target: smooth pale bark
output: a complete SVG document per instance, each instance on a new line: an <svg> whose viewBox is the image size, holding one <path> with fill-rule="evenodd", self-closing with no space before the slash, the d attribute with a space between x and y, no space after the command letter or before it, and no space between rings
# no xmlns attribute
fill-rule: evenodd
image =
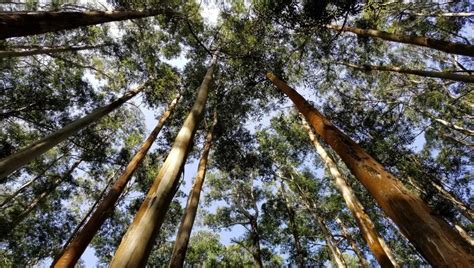
<svg viewBox="0 0 474 268"><path fill-rule="evenodd" d="M0 207L4 207L4 206L12 201L17 196L21 193L29 186L39 179L53 166L62 158L65 156L63 155L55 159L39 174L29 181L25 183L21 186L13 193L4 200L0 205Z"/></svg>
<svg viewBox="0 0 474 268"><path fill-rule="evenodd" d="M474 266L474 249L455 231L442 219L433 212L424 202L421 198L409 192L401 182L390 173L361 147L338 129L298 93L270 72L267 76L277 87L281 91L289 97L317 133L342 159L354 175L368 191L385 213L399 228L429 263L435 266L443 266L456 265L462 267Z"/></svg>
<svg viewBox="0 0 474 268"><path fill-rule="evenodd" d="M445 126L446 127L451 128L457 131L462 132L462 133L470 136L474 136L474 130L467 129L451 123L445 120L437 118L432 119L436 122L441 124ZM473 76L474 78L474 75Z"/></svg>
<svg viewBox="0 0 474 268"><path fill-rule="evenodd" d="M458 74L450 72L443 72L431 71L417 70L407 69L391 66L362 65L358 65L347 63L340 63L344 65L358 70L367 71L377 70L378 71L386 71L398 73L409 74L421 76L426 77L438 78L469 83L474 83L474 75L466 75Z"/></svg>
<svg viewBox="0 0 474 268"><path fill-rule="evenodd" d="M438 50L448 53L469 56L474 57L474 45L470 45L461 43L451 42L419 36L395 34L383 31L376 30L370 29L364 29L346 26L343 27L338 25L326 25L327 28L339 31L351 32L364 37L370 37L383 39L389 41L410 44L419 46L426 47Z"/></svg>
<svg viewBox="0 0 474 268"><path fill-rule="evenodd" d="M182 95L178 95L169 105L158 121L156 126L130 161L121 175L114 183L111 189L100 203L95 211L77 234L73 234L74 236L63 252L57 257L57 261L53 263L54 267L74 267L77 262L95 235L114 209L115 205L134 173L142 162L153 143L170 115L175 108Z"/></svg>
<svg viewBox="0 0 474 268"><path fill-rule="evenodd" d="M202 118L207 100L210 83L212 79L217 59L217 54L215 54L199 89L197 98L180 131L177 136L170 152L145 198L134 219L123 238L110 264L110 267L144 267L154 243L155 238L158 234L173 197L178 187L179 181L179 176L184 166L189 151L191 147L194 135Z"/></svg>
<svg viewBox="0 0 474 268"><path fill-rule="evenodd" d="M15 51L0 51L0 58L22 57L27 56L37 55L44 54L60 53L65 52L72 52L84 50L95 49L103 46L80 46L78 47L69 47L47 48L43 48L31 50Z"/></svg>
<svg viewBox="0 0 474 268"><path fill-rule="evenodd" d="M343 222L338 216L335 221L341 226L341 230L342 234L346 239L349 243L354 252L357 256L361 265L361 267L366 268L370 268L369 264L364 255L359 248L355 240L352 236Z"/></svg>
<svg viewBox="0 0 474 268"><path fill-rule="evenodd" d="M86 221L88 219L104 196L107 190L112 182L113 177L114 178L115 174L109 177L106 185L99 195L95 202L94 203L90 208L79 224L77 225L71 234L69 238L64 244L63 248L53 261L50 267L54 267L58 260L58 257L63 255L64 251L68 248L67 247L71 242L74 237L76 237L79 231L82 227Z"/></svg>
<svg viewBox="0 0 474 268"><path fill-rule="evenodd" d="M474 246L474 238L470 235L469 234L463 227L460 223L456 222L452 224L453 225L457 232L472 246Z"/></svg>
<svg viewBox="0 0 474 268"><path fill-rule="evenodd" d="M334 181L334 183L342 195L345 202L352 214L358 225L363 237L379 263L383 267L399 267L392 252L383 239L378 233L373 222L365 211L363 206L356 196L352 189L347 182L347 179L342 174L336 164L319 142L313 131L304 118L302 118L303 127L305 128L317 152L324 163Z"/></svg>
<svg viewBox="0 0 474 268"><path fill-rule="evenodd" d="M26 219L29 214L40 204L44 202L49 195L54 192L59 185L74 172L75 169L79 166L83 159L79 159L73 163L71 167L67 170L63 176L56 176L54 180L51 183L51 185L46 186L46 189L33 199L23 211L19 215L15 217L11 225L6 228L6 230L2 230L2 235L1 233L0 238L6 237L9 233L19 225L22 221Z"/></svg>
<svg viewBox="0 0 474 268"><path fill-rule="evenodd" d="M408 14L417 16L430 17L470 17L474 16L474 12L457 12L459 13L453 12L447 12L445 13L408 13Z"/></svg>
<svg viewBox="0 0 474 268"><path fill-rule="evenodd" d="M105 106L96 109L89 114L68 124L64 127L45 137L40 140L35 142L7 157L0 160L0 183L3 183L8 175L24 166L61 142L72 136L81 130L105 116L119 107L124 103L136 95L144 89L146 84L126 93L121 97L113 102Z"/></svg>
<svg viewBox="0 0 474 268"><path fill-rule="evenodd" d="M155 10L135 11L99 11L77 12L62 11L56 12L9 12L0 14L0 39L4 39L12 37L26 36L71 29L114 21L118 21L141 18L163 14L171 14L171 11L164 9L153 9Z"/></svg>
<svg viewBox="0 0 474 268"><path fill-rule="evenodd" d="M177 267L183 267L187 249L199 203L200 196L206 173L209 153L212 144L214 127L217 123L217 114L215 111L213 117L213 122L207 134L205 143L198 166L198 172L194 183L189 195L186 208L178 230L171 257L168 266L172 268Z"/></svg>
<svg viewBox="0 0 474 268"><path fill-rule="evenodd" d="M285 208L288 215L288 219L289 219L288 225L290 229L294 240L295 252L296 257L295 258L297 265L297 267L302 268L306 267L304 257L304 255L300 239L300 236L298 231L298 227L296 223L295 217L295 213L294 209L290 206L290 202L284 186L283 182L281 182L280 187L280 194L282 197L284 201Z"/></svg>

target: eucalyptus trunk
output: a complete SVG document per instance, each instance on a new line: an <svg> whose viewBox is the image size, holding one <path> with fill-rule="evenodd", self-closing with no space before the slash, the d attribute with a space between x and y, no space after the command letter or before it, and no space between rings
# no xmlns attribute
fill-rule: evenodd
<svg viewBox="0 0 474 268"><path fill-rule="evenodd" d="M251 230L250 236L252 245L252 255L254 259L256 267L259 268L263 268L263 264L262 255L260 244L260 235L258 226L257 219L256 217L252 217L250 220Z"/></svg>
<svg viewBox="0 0 474 268"><path fill-rule="evenodd" d="M298 228L295 217L296 214L294 210L290 205L290 202L283 183L281 183L280 188L280 193L283 199L286 211L288 215L289 222L288 223L292 236L293 236L295 249L297 267L302 268L306 267L305 263L304 256L303 248L301 244Z"/></svg>
<svg viewBox="0 0 474 268"><path fill-rule="evenodd" d="M332 147L380 206L387 216L391 218L405 236L409 239L428 262L434 266L444 266L455 265L465 267L474 266L474 249L455 231L441 218L434 213L424 202L421 198L409 192L404 185L355 142L337 128L298 93L270 72L267 76L277 87L293 101L295 105L325 142Z"/></svg>
<svg viewBox="0 0 474 268"><path fill-rule="evenodd" d="M77 51L94 49L102 47L103 46L80 46L78 47L69 47L47 48L42 48L30 50L14 51L0 51L0 58L4 58L21 57L37 55L44 54L50 54L66 52L73 52Z"/></svg>
<svg viewBox="0 0 474 268"><path fill-rule="evenodd" d="M415 45L425 47L442 51L448 53L469 56L474 58L474 45L452 42L419 36L411 35L394 34L388 32L370 29L364 29L346 26L332 25L327 25L326 27L333 30L351 32L356 34L360 36L367 37L379 38L384 40Z"/></svg>
<svg viewBox="0 0 474 268"><path fill-rule="evenodd" d="M31 201L28 205L19 215L15 216L11 224L8 225L1 233L0 238L6 237L9 233L15 229L22 221L26 219L29 214L35 209L36 209L38 205L44 202L50 194L54 192L61 183L70 176L79 165L82 161L82 159L79 159L72 164L70 168L66 171L64 175L60 176L56 176L50 184L50 185L45 186L45 189Z"/></svg>
<svg viewBox="0 0 474 268"><path fill-rule="evenodd" d="M89 209L85 216L83 217L81 221L75 228L72 232L69 238L64 244L63 248L53 261L50 267L54 267L58 260L58 257L62 256L68 245L71 243L72 239L76 237L78 233L84 225L86 221L91 215L97 206L104 196L113 179L115 174L111 176L110 177L106 185L99 195L94 203Z"/></svg>
<svg viewBox="0 0 474 268"><path fill-rule="evenodd" d="M178 95L169 105L167 109L162 115L154 129L149 135L140 148L130 161L121 175L114 183L110 190L100 203L95 211L77 234L73 234L73 238L64 250L58 256L54 264L54 267L74 267L81 256L91 241L102 225L114 210L115 205L134 173L142 162L150 148L160 132L166 121L176 106L182 95Z"/></svg>
<svg viewBox="0 0 474 268"><path fill-rule="evenodd" d="M183 168L187 158L188 153L191 147L193 138L200 122L204 111L207 100L209 88L213 75L217 59L217 54L214 54L213 58L201 85L198 91L198 95L194 104L175 140L170 152L145 198L134 219L123 238L110 264L111 268L120 267L144 267L154 243L155 238L158 234L173 197L179 185L179 175Z"/></svg>
<svg viewBox="0 0 474 268"><path fill-rule="evenodd" d="M108 105L98 108L87 115L70 123L64 127L18 151L11 155L0 160L0 183L5 182L7 176L35 159L61 142L72 136L81 130L105 116L119 107L124 103L136 95L144 89L145 85L142 85L136 89L128 92L118 99Z"/></svg>
<svg viewBox="0 0 474 268"><path fill-rule="evenodd" d="M304 118L302 118L302 122L305 129L306 129L311 141L316 149L317 152L324 163L334 181L334 183L340 192L347 206L351 212L358 225L363 237L379 263L383 267L399 267L392 252L383 239L378 233L373 222L365 211L363 206L347 182L347 179L343 176L334 160L330 157L324 148L319 142L313 131Z"/></svg>
<svg viewBox="0 0 474 268"><path fill-rule="evenodd" d="M205 178L209 153L212 144L214 128L217 123L217 113L214 111L213 122L207 134L205 143L198 166L198 173L195 179L195 181L189 195L186 208L178 230L171 257L169 263L168 267L183 267L187 249L199 203L200 196Z"/></svg>
<svg viewBox="0 0 474 268"><path fill-rule="evenodd" d="M361 265L361 267L365 268L369 268L370 266L364 255L360 249L359 248L355 240L352 236L343 222L338 216L335 221L341 226L342 235L346 238L354 252L357 256Z"/></svg>
<svg viewBox="0 0 474 268"><path fill-rule="evenodd" d="M362 65L358 65L347 63L341 63L344 65L358 70L367 71L372 71L372 70L393 72L397 73L410 74L424 77L428 77L444 79L463 82L468 83L474 83L474 75L465 75L448 72L431 71L419 70L408 69L391 66Z"/></svg>
<svg viewBox="0 0 474 268"><path fill-rule="evenodd" d="M66 11L38 12L9 12L0 14L0 39L4 39L12 37L26 36L46 33L72 29L84 26L94 25L114 21L120 21L141 18L163 14L171 14L170 10L162 9L153 9L155 10L135 11L90 11L86 12Z"/></svg>

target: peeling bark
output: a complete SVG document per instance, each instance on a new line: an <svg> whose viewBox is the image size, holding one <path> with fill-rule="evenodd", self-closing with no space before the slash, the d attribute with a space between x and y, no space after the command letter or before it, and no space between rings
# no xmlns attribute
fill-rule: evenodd
<svg viewBox="0 0 474 268"><path fill-rule="evenodd" d="M276 77L273 73L269 72L267 76L277 87L292 100L298 109L326 143L331 146L346 164L350 170L368 191L389 218L398 226L400 230L432 266L452 266L469 267L474 265L474 249L455 231L441 218L434 213L419 197L409 192L404 185L356 143L338 129L327 119L292 88Z"/></svg>

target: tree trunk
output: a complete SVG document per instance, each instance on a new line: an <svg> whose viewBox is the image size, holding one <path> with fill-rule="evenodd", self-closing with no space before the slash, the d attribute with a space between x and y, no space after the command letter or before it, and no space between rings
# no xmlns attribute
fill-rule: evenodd
<svg viewBox="0 0 474 268"><path fill-rule="evenodd" d="M289 96L299 110L325 142L331 146L346 164L351 171L374 198L383 210L397 225L405 236L409 239L432 266L446 266L453 265L468 267L474 265L474 249L467 243L442 219L433 213L431 209L417 196L409 192L401 182L383 168L383 166L367 153L356 143L338 129L327 119L292 88L270 72L266 75L283 93Z"/></svg>
<svg viewBox="0 0 474 268"><path fill-rule="evenodd" d="M392 252L383 239L378 233L373 222L365 211L363 206L354 193L352 189L348 184L346 178L342 175L333 159L328 155L326 151L319 142L313 132L313 131L304 118L301 119L304 127L307 131L311 141L315 147L317 152L322 160L325 164L333 179L335 185L341 193L347 206L351 212L358 225L363 237L379 263L383 267L399 267Z"/></svg>
<svg viewBox="0 0 474 268"><path fill-rule="evenodd" d="M209 152L212 144L214 127L217 123L217 113L214 112L212 125L208 131L203 151L199 162L197 175L193 186L190 192L184 214L180 224L174 245L173 250L168 267L183 267L184 262L189 241L194 222L196 216L199 203L200 195L205 178L207 166Z"/></svg>
<svg viewBox="0 0 474 268"><path fill-rule="evenodd" d="M433 39L420 36L409 35L393 34L388 32L370 29L365 29L357 28L346 26L343 27L338 25L327 25L326 27L333 30L351 32L364 37L370 37L379 38L390 41L409 44L430 48L442 51L448 53L469 56L474 57L474 45L470 45L461 43L450 42L442 40Z"/></svg>
<svg viewBox="0 0 474 268"><path fill-rule="evenodd" d="M10 202L17 196L22 192L30 185L36 181L40 178L53 166L62 158L66 155L63 155L55 159L39 174L29 181L25 183L21 186L13 193L6 198L0 205L0 207L3 207Z"/></svg>
<svg viewBox="0 0 474 268"><path fill-rule="evenodd" d="M457 74L450 72L427 71L421 70L417 70L407 69L391 66L360 65L358 65L347 63L342 63L343 65L364 71L370 71L375 70L382 71L386 71L399 73L416 75L425 77L429 77L438 78L469 83L474 83L474 75L467 75Z"/></svg>
<svg viewBox="0 0 474 268"><path fill-rule="evenodd" d="M251 229L251 235L250 233L252 245L252 255L254 259L257 268L263 268L263 264L261 251L260 242L260 237L258 227L257 220L254 216L250 219Z"/></svg>
<svg viewBox="0 0 474 268"><path fill-rule="evenodd" d="M102 199L111 183L115 175L114 173L112 176L110 176L105 187L103 189L94 203L90 208L79 224L77 225L71 234L68 240L65 242L63 247L59 254L56 256L51 265L51 267L54 267L58 260L58 257L62 256L67 247L71 242L74 237L76 237L79 231L95 209L99 203Z"/></svg>
<svg viewBox="0 0 474 268"><path fill-rule="evenodd" d="M66 248L57 258L57 262L54 263L54 267L74 267L77 262L93 238L104 222L113 211L116 203L134 173L142 162L148 151L157 137L160 131L181 97L179 94L169 105L167 109L163 114L155 127L137 152L130 161L120 177L116 180L111 189L100 203L97 208L85 224L83 228L77 233Z"/></svg>
<svg viewBox="0 0 474 268"><path fill-rule="evenodd" d="M7 157L0 160L0 183L5 182L7 176L32 161L39 156L92 123L97 121L117 108L143 90L146 84L144 84L136 89L128 92L115 101L105 106L98 108L87 115L70 123L64 127L45 137L38 141L33 143L26 147Z"/></svg>
<svg viewBox="0 0 474 268"><path fill-rule="evenodd" d="M462 226L459 222L454 222L453 225L457 232L472 246L474 246L474 239Z"/></svg>
<svg viewBox="0 0 474 268"><path fill-rule="evenodd" d="M460 200L455 196L453 194L446 190L440 185L434 181L430 179L430 184L440 193L443 198L447 200L463 215L470 221L474 224L474 211L466 204Z"/></svg>
<svg viewBox="0 0 474 268"><path fill-rule="evenodd" d="M110 264L110 268L123 267L141 267L145 266L147 260L155 239L159 232L179 182L179 175L184 166L193 138L203 114L207 100L209 86L211 82L217 59L217 54L215 54L199 89L197 98L193 106L176 138L172 148L136 215L123 238Z"/></svg>
<svg viewBox="0 0 474 268"><path fill-rule="evenodd" d="M464 128L457 125L451 123L445 120L438 118L433 118L434 121L443 125L446 127L453 129L462 133L470 136L474 136L474 130ZM474 75L471 76L474 77Z"/></svg>
<svg viewBox="0 0 474 268"><path fill-rule="evenodd" d="M337 246L337 243L329 229L327 228L326 224L322 218L320 217L319 213L315 211L315 207L314 207L310 204L308 200L305 200L305 197L303 197L305 205L307 208L311 213L314 219L318 224L320 227L324 237L327 245L330 250L332 256L338 268L343 268L347 267L343 258L342 252L340 250Z"/></svg>
<svg viewBox="0 0 474 268"><path fill-rule="evenodd" d="M66 52L73 52L83 50L95 49L103 46L81 46L79 47L69 47L47 48L43 48L31 50L15 51L0 51L0 59L3 58L21 57L28 56L43 54L48 54Z"/></svg>
<svg viewBox="0 0 474 268"><path fill-rule="evenodd" d="M345 225L339 217L338 218L337 216L336 221L341 227L342 234L346 239L357 256L360 262L362 268L369 268L370 266L366 259L364 255L359 248L356 242L350 233ZM380 265L383 267L385 266Z"/></svg>
<svg viewBox="0 0 474 268"><path fill-rule="evenodd" d="M1 232L0 238L4 238L19 225L22 221L26 219L29 214L40 204L43 203L50 194L55 191L58 186L63 182L65 178L69 177L79 165L82 161L82 159L78 159L80 160L75 161L72 165L66 172L63 176L57 176L51 183L51 185L46 186L45 190L44 190L33 200L29 204L23 212L14 218L12 223L6 229Z"/></svg>
<svg viewBox="0 0 474 268"><path fill-rule="evenodd" d="M288 216L289 221L288 226L290 228L294 241L295 250L297 267L302 268L306 268L305 264L304 255L303 249L301 245L300 238L295 218L295 212L291 206L290 205L289 201L283 182L281 182L280 189L280 193L284 201L285 206Z"/></svg>
<svg viewBox="0 0 474 268"><path fill-rule="evenodd" d="M114 21L118 21L141 18L163 14L171 14L171 11L164 9L154 9L156 10L136 11L100 11L78 12L61 11L57 12L11 12L0 14L0 40L12 37L26 36L72 29L80 27L104 23Z"/></svg>

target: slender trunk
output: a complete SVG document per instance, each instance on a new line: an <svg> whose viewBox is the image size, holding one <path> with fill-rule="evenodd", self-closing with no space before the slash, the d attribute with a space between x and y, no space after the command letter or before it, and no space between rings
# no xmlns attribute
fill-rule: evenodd
<svg viewBox="0 0 474 268"><path fill-rule="evenodd" d="M287 195L286 192L283 182L281 182L280 189L280 193L284 201L286 211L288 215L289 223L288 225L291 231L294 241L295 250L297 267L302 268L306 267L305 265L303 248L302 248L299 235L298 228L295 218L295 212L291 206Z"/></svg>
<svg viewBox="0 0 474 268"><path fill-rule="evenodd" d="M0 160L0 183L5 182L7 176L35 159L47 151L89 125L94 122L96 122L103 117L111 112L136 95L144 89L145 85L142 85L136 89L128 92L115 101L105 106L98 108L87 115L70 123L64 127L45 137L38 141L33 143L26 147L7 157Z"/></svg>
<svg viewBox="0 0 474 268"><path fill-rule="evenodd" d="M325 164L333 179L335 185L341 193L347 206L351 212L358 225L363 237L379 263L383 267L397 267L399 266L396 261L392 252L383 239L378 233L373 222L365 211L363 206L356 196L352 189L347 182L346 178L342 175L333 159L328 155L326 151L320 143L305 119L302 118L303 125L307 132L320 157Z"/></svg>
<svg viewBox="0 0 474 268"><path fill-rule="evenodd" d="M343 258L342 252L340 250L337 246L337 243L327 226L323 219L316 210L316 207L311 203L304 197L302 197L304 203L306 207L320 227L324 237L327 245L330 250L332 256L338 268L343 268L347 267L347 266Z"/></svg>
<svg viewBox="0 0 474 268"><path fill-rule="evenodd" d="M370 37L379 38L390 41L409 44L430 48L442 51L448 53L469 56L474 57L474 45L470 45L461 43L451 42L419 36L409 35L393 34L388 32L370 29L365 29L357 28L346 26L343 27L338 25L327 25L326 27L330 29L341 31L351 32L364 37Z"/></svg>
<svg viewBox="0 0 474 268"><path fill-rule="evenodd" d="M74 267L94 236L114 209L116 203L132 176L143 160L159 133L168 118L174 109L182 95L178 95L169 105L167 109L163 114L153 130L133 157L121 175L113 185L111 189L100 203L97 208L85 224L83 228L77 233L62 253L58 255L56 263L53 263L54 267Z"/></svg>
<svg viewBox="0 0 474 268"><path fill-rule="evenodd" d="M135 11L100 11L78 12L63 11L55 12L10 12L0 14L0 40L12 37L26 36L72 29L80 27L104 23L114 21L120 21L141 18L163 14L171 14L171 11L164 9L153 9L155 10Z"/></svg>
<svg viewBox="0 0 474 268"><path fill-rule="evenodd" d="M374 70L381 71L386 71L399 73L416 75L425 77L429 77L438 78L456 81L459 81L467 83L474 83L474 75L466 75L458 74L450 72L443 72L433 71L417 70L407 69L391 66L362 65L358 65L347 63L342 63L343 65L364 71L370 71Z"/></svg>
<svg viewBox="0 0 474 268"><path fill-rule="evenodd" d="M66 52L72 52L84 50L94 49L102 47L103 46L81 46L79 47L69 47L47 48L43 48L31 50L15 51L0 51L0 59L3 58L20 57L36 55L43 54L48 54Z"/></svg>
<svg viewBox="0 0 474 268"><path fill-rule="evenodd" d="M456 231L472 246L474 246L474 239L463 227L459 222L454 222L453 225Z"/></svg>
<svg viewBox="0 0 474 268"><path fill-rule="evenodd" d="M470 221L474 224L474 211L466 204L460 200L455 196L451 193L443 188L443 187L434 181L430 179L430 184L447 200L463 215Z"/></svg>
<svg viewBox="0 0 474 268"><path fill-rule="evenodd" d="M359 248L355 240L352 236L343 222L338 216L335 221L341 226L342 234L346 239L357 256L361 265L361 267L366 268L370 268L369 264L361 250Z"/></svg>
<svg viewBox="0 0 474 268"><path fill-rule="evenodd" d="M9 233L15 229L22 221L26 219L29 214L40 204L44 202L50 194L54 192L59 185L67 178L72 174L82 161L82 159L79 159L73 163L73 164L66 172L63 176L57 176L51 183L51 185L46 186L45 190L44 190L33 200L29 204L22 213L15 217L12 223L6 229L6 231L3 231L0 238L6 237Z"/></svg>
<svg viewBox="0 0 474 268"><path fill-rule="evenodd" d="M472 266L474 262L473 248L467 243L442 219L433 213L431 209L418 196L411 194L405 186L356 143L338 129L327 119L292 88L269 72L266 76L284 93L291 99L299 110L325 142L330 145L346 164L353 174L364 186L380 206L387 216L391 218L401 231L433 266L441 266L456 265L466 267Z"/></svg>
<svg viewBox="0 0 474 268"><path fill-rule="evenodd" d="M123 238L110 264L110 267L141 267L145 266L147 260L155 239L159 232L175 192L178 187L179 181L179 175L184 166L193 138L203 114L207 100L209 86L211 82L217 59L217 54L215 54L199 89L197 98L193 106L176 138L172 148L168 156L162 166L134 219Z"/></svg>
<svg viewBox="0 0 474 268"><path fill-rule="evenodd" d="M262 254L261 252L260 241L260 237L258 228L257 219L253 216L250 220L251 228L251 232L250 237L251 235L252 249L252 255L254 259L256 267L259 268L263 268Z"/></svg>
<svg viewBox="0 0 474 268"><path fill-rule="evenodd" d="M0 205L0 207L3 207L10 202L17 196L26 189L26 188L39 179L53 166L62 158L65 156L63 155L55 159L39 174L29 181L25 183L21 186L13 193L4 200Z"/></svg>
<svg viewBox="0 0 474 268"><path fill-rule="evenodd" d="M214 128L217 122L217 113L214 111L213 121L212 125L208 131L203 151L199 162L197 175L193 186L190 192L184 214L180 224L174 245L173 250L168 267L183 267L185 257L188 246L188 244L199 204L200 195L205 178L209 152L212 144Z"/></svg>
<svg viewBox="0 0 474 268"><path fill-rule="evenodd" d="M434 121L443 125L446 127L451 128L462 133L470 136L474 136L474 130L467 129L451 123L445 120L438 118L433 118ZM471 76L474 78L474 75Z"/></svg>
<svg viewBox="0 0 474 268"><path fill-rule="evenodd" d="M459 13L451 12L448 12L444 13L428 13L430 14L422 13L408 13L408 14L417 16L430 17L470 17L474 16L474 12L457 12Z"/></svg>
<svg viewBox="0 0 474 268"><path fill-rule="evenodd" d="M59 257L62 256L67 247L71 242L78 234L78 233L86 221L91 215L97 206L104 196L107 190L112 182L115 175L115 174L111 175L108 180L106 185L99 195L94 203L90 208L86 214L75 228L64 245L60 252L56 256L53 261L50 267L54 267L57 262Z"/></svg>

